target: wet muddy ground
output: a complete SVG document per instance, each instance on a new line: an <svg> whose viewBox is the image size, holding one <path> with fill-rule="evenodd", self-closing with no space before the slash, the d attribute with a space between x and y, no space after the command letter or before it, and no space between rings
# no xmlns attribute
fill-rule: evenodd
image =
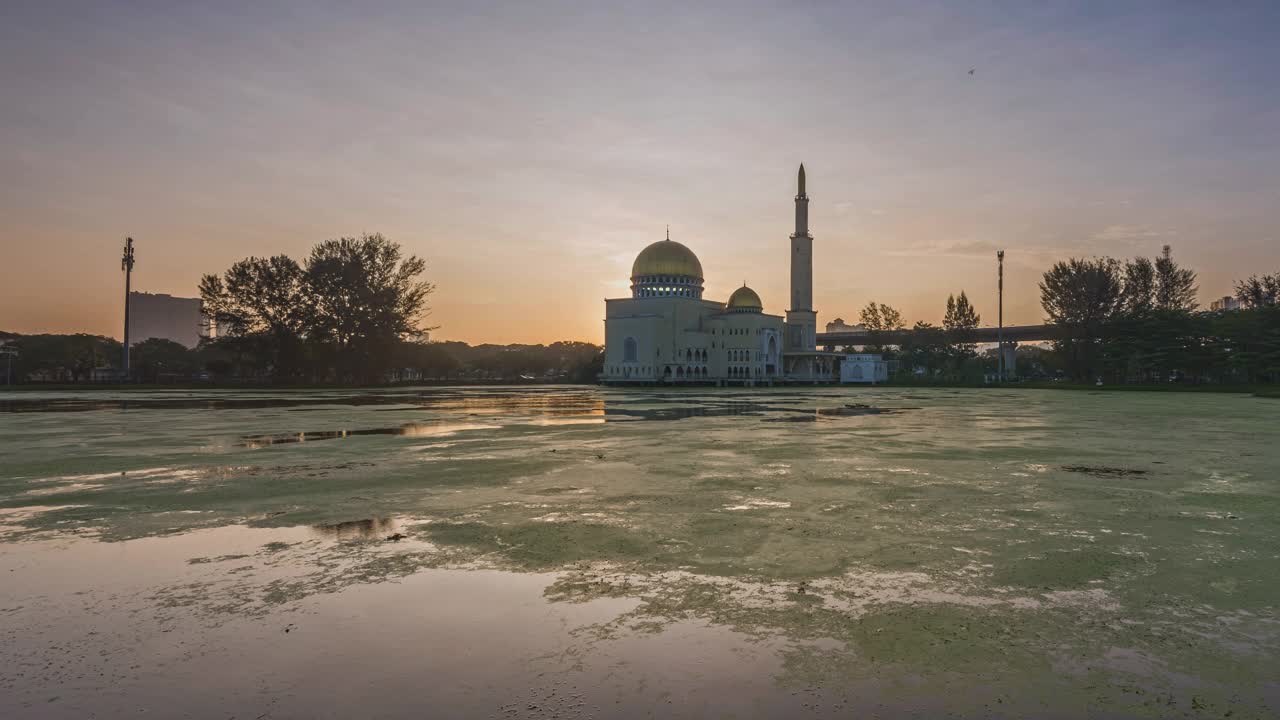
<svg viewBox="0 0 1280 720"><path fill-rule="evenodd" d="M492 717L501 718L847 716L874 717L1271 717L1280 709L1280 404L1245 396L832 388L671 392L572 388L0 394L0 717Z"/></svg>

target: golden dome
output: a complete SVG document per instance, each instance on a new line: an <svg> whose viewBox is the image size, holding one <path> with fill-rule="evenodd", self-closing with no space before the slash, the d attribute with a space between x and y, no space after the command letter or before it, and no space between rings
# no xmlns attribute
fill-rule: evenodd
<svg viewBox="0 0 1280 720"><path fill-rule="evenodd" d="M728 301L727 309L731 310L746 311L762 311L763 305L759 295L752 289L745 285L733 292Z"/></svg>
<svg viewBox="0 0 1280 720"><path fill-rule="evenodd" d="M632 272L632 278L651 276L677 276L692 277L703 280L702 267L696 255L683 244L668 239L653 243L641 251L634 262Z"/></svg>

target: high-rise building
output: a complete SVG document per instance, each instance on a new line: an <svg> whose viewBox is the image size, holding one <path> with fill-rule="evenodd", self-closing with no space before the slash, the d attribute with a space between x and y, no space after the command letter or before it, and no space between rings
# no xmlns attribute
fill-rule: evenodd
<svg viewBox="0 0 1280 720"><path fill-rule="evenodd" d="M137 343L153 338L169 339L191 349L197 345L201 337L207 335L207 323L201 311L202 301L198 298L182 298L164 294L133 291L129 293L130 333L130 343Z"/></svg>

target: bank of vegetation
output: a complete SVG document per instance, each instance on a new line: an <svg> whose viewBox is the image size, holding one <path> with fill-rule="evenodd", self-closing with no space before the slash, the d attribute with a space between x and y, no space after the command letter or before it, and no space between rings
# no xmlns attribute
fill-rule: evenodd
<svg viewBox="0 0 1280 720"><path fill-rule="evenodd" d="M1025 381L1140 386L1266 386L1280 381L1280 274L1253 276L1235 283L1236 307L1205 311L1197 303L1196 272L1180 266L1167 245L1159 256L1121 261L1111 258L1074 258L1053 264L1040 281L1041 301L1048 323L1056 326L1059 339L1046 345L1021 345L1016 352L1017 376ZM998 360L995 348L979 352L974 345L956 340L981 322L963 293L957 298L949 298L943 327L917 322L910 339L893 346L882 343L866 349L885 354L895 369L894 382L924 384L985 384L997 378ZM862 310L860 321L873 335L904 329L900 313L887 305L872 303Z"/></svg>
<svg viewBox="0 0 1280 720"><path fill-rule="evenodd" d="M172 383L209 382L233 384L345 385L405 382L593 382L602 365L602 347L584 342L559 342L548 345L469 345L462 342L426 342L427 300L435 288L422 278L426 265L420 258L403 255L398 245L377 234L322 242L301 262L284 255L242 259L220 274L205 275L199 284L203 308L217 335L190 349L170 340L148 339L130 346L130 378L121 378L122 345L114 339L89 335L0 335L14 357L0 357L0 374L12 360L15 383Z"/></svg>
<svg viewBox="0 0 1280 720"><path fill-rule="evenodd" d="M199 284L203 306L217 336L189 349L168 340L150 339L132 345L130 378L121 377L121 343L110 338L88 335L0 335L0 379L26 384L207 382L234 385L351 385L408 382L595 382L603 364L603 348L589 343L559 342L548 345L477 345L426 341L427 301L435 288L423 278L426 263L377 234L320 242L302 262L283 255L242 259L220 274L205 275ZM1157 258L1074 258L1053 264L1039 283L1046 320L1057 328L1059 339L1046 345L1023 344L1016 351L1017 376L1024 384L1053 387L1071 384L1146 387L1267 388L1280 380L1280 274L1254 276L1235 284L1237 308L1203 311L1197 303L1196 272L1180 266L1167 246ZM916 322L908 339L889 344L887 333L906 328L901 313L885 303L868 303L859 320L880 341L862 349L886 355L898 384L981 386L997 379L997 352L963 340L983 320L965 292L947 297L942 325Z"/></svg>

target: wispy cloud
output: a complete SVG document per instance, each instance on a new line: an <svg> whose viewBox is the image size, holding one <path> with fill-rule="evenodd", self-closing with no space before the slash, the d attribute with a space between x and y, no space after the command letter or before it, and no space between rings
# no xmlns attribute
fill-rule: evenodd
<svg viewBox="0 0 1280 720"><path fill-rule="evenodd" d="M995 243L985 240L941 240L914 243L904 246L887 250L883 254L888 256L899 257L970 257L993 256L999 248Z"/></svg>

